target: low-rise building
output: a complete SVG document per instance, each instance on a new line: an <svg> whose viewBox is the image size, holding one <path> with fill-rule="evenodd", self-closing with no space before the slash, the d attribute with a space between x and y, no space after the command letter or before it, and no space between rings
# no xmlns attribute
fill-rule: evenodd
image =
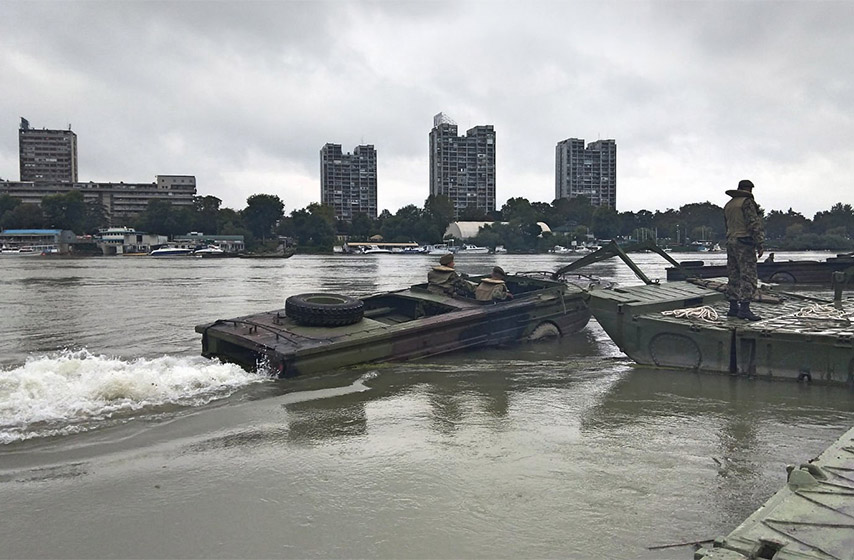
<svg viewBox="0 0 854 560"><path fill-rule="evenodd" d="M182 236L176 236L172 239L176 244L186 246L195 247L215 245L227 253L236 253L244 251L245 247L243 235L232 235L206 234L199 232L191 232Z"/></svg>
<svg viewBox="0 0 854 560"><path fill-rule="evenodd" d="M58 252L62 254L69 254L71 245L76 241L77 237L71 230L49 229L8 229L0 232L0 248L8 250L31 249L35 252Z"/></svg>
<svg viewBox="0 0 854 560"><path fill-rule="evenodd" d="M196 193L195 176L183 175L158 175L155 182L149 183L80 182L66 183L55 181L40 182L20 181L0 181L0 194L7 194L20 200L24 203L40 205L43 198L48 195L65 194L74 190L83 192L85 202L102 204L110 225L124 223L145 211L151 200L165 200L176 206L192 207Z"/></svg>
<svg viewBox="0 0 854 560"><path fill-rule="evenodd" d="M96 243L104 255L148 254L154 248L165 244L169 241L167 236L143 232L126 227L100 229L95 239Z"/></svg>

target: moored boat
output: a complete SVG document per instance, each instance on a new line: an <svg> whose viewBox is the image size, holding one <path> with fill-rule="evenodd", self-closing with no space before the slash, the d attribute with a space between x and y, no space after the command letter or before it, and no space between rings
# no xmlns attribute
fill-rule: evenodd
<svg viewBox="0 0 854 560"><path fill-rule="evenodd" d="M335 368L362 363L407 360L478 346L498 345L515 341L570 334L582 329L590 318L585 292L580 288L563 283L520 276L508 276L507 283L515 298L495 303L478 301L472 298L449 296L428 291L426 284L358 299L336 294L303 294L289 297L284 308L232 319L222 319L195 327L202 336L202 352L204 356L237 363L250 370L265 362L280 376L285 377L327 371Z"/></svg>
<svg viewBox="0 0 854 560"><path fill-rule="evenodd" d="M456 255L472 255L489 254L489 248L470 244L464 244L458 248L455 252Z"/></svg>
<svg viewBox="0 0 854 560"><path fill-rule="evenodd" d="M167 246L155 249L149 252L149 256L156 257L176 257L193 255L193 248L172 246Z"/></svg>

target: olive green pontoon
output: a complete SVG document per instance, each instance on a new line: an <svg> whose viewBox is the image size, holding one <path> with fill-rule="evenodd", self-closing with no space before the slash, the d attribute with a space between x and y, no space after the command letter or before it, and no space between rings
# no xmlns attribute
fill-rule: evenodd
<svg viewBox="0 0 854 560"><path fill-rule="evenodd" d="M617 256L623 259L646 284L638 286L591 289L589 302L593 316L622 351L639 364L783 379L854 385L854 303L842 297L842 287L850 281L845 273L837 272L835 301L828 301L793 293L759 290L751 307L763 320L753 322L727 316L728 304L723 293L726 283L707 279L661 283L651 282L627 256L625 250L613 243L602 250L561 269L555 275L564 274L585 264ZM657 247L645 245L639 247L658 251L675 265L679 265Z"/></svg>

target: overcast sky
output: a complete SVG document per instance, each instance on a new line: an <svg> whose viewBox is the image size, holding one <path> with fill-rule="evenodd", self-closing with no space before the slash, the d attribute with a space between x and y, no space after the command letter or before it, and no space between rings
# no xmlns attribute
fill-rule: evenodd
<svg viewBox="0 0 854 560"><path fill-rule="evenodd" d="M499 207L511 196L550 203L554 197L555 143L568 138L617 140L617 210L662 210L697 201L723 205L740 178L753 179L757 201L767 210L794 208L808 217L839 202L854 203L854 2L638 2L634 1L406 2L28 2L0 0L0 178L19 180L17 129L22 116L35 128L72 128L77 135L80 181L152 182L157 174L195 175L199 194L218 196L226 207L241 209L250 194L267 193L281 196L288 213L319 200L319 151L326 142L339 143L346 153L363 143L377 148L379 207L394 211L407 204L422 206L428 195L428 136L435 113L444 112L458 123L461 134L474 125L494 125L497 135L497 199Z"/></svg>

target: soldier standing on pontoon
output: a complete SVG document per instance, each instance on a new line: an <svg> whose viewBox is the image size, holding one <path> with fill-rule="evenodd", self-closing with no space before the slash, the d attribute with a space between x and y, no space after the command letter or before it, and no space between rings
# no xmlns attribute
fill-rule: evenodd
<svg viewBox="0 0 854 560"><path fill-rule="evenodd" d="M753 321L762 319L750 310L750 304L757 287L757 259L762 256L765 238L763 228L762 219L752 193L754 185L747 179L739 181L737 190L727 190L726 193L733 198L723 207L726 226L727 269L728 273L727 295L730 305L727 315Z"/></svg>

